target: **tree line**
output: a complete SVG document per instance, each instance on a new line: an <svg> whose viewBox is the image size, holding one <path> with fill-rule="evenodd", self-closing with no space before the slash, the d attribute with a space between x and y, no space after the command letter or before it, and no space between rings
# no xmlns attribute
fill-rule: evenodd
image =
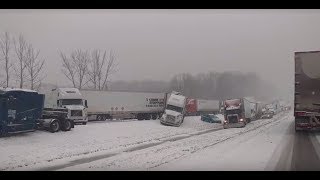
<svg viewBox="0 0 320 180"><path fill-rule="evenodd" d="M39 90L45 77L44 73L45 59L40 57L40 50L35 48L30 42L29 43L21 33L18 37L14 37L7 32L0 34L0 87L11 87L28 88L32 90ZM75 49L69 54L58 52L60 56L62 64L61 71L67 80L71 83L73 87L80 89L87 88L87 89L108 90L111 76L117 71L117 63L115 53L111 50L108 54L106 50L103 51L98 49L91 50Z"/></svg>
<svg viewBox="0 0 320 180"><path fill-rule="evenodd" d="M166 81L154 81L150 80L126 82L127 81L118 81L112 82L110 86L110 90L117 91L151 92L165 92L178 91L190 98L209 99L224 100L230 98L255 97L257 100L266 101L272 100L276 95L277 91L271 83L261 79L256 73L228 72L209 72L193 75L187 73L183 73L174 75L170 80Z"/></svg>
<svg viewBox="0 0 320 180"><path fill-rule="evenodd" d="M69 54L60 51L59 53L62 64L61 71L73 87L81 89L109 90L147 92L163 92L178 91L189 97L208 99L217 99L221 100L229 98L235 98L248 96L252 96L264 100L275 96L276 90L270 83L263 80L255 73L229 72L212 72L202 73L194 75L187 73L176 74L169 81L135 81L129 82L121 81L111 82L110 77L118 71L118 65L115 53L111 49L110 51L97 49L91 50L75 49ZM40 57L40 50L35 48L21 34L16 38L11 36L7 31L0 36L0 86L8 87L14 84L18 87L38 90L45 76L43 74L45 63L45 59Z"/></svg>

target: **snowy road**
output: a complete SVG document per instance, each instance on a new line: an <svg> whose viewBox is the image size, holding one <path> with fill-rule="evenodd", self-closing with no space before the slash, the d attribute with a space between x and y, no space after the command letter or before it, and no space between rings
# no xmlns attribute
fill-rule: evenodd
<svg viewBox="0 0 320 180"><path fill-rule="evenodd" d="M248 124L245 128L237 128L223 129L221 124L214 124L202 122L199 117L188 117L181 127L161 126L159 121L93 122L85 126L77 126L72 132L61 132L53 134L46 132L37 132L0 139L0 166L2 170L89 170L150 170L154 171L169 170L320 170L314 167L320 167L319 161L320 147L319 149L320 134L294 133L292 112L283 112L270 119L258 120Z"/></svg>
<svg viewBox="0 0 320 180"><path fill-rule="evenodd" d="M249 124L244 128L239 128L227 129L199 134L172 141L167 141L163 143L154 145L143 149L138 149L134 151L118 153L108 157L85 162L74 162L68 166L64 166L56 167L49 170L137 170L219 170L227 170L239 168L248 169L251 160L252 167L256 167L256 165L261 163L257 157L268 149L271 151L264 156L264 165L267 164L272 155L272 150L276 148L282 138L283 132L279 132L278 134L272 134L264 133L269 129L276 129L280 131L284 128L288 128L288 126L292 120L291 116L284 113L282 113L269 120L261 120L255 121ZM242 145L246 142L258 136L261 140L265 136L273 136L269 138L274 140L274 145L269 141L261 146L263 144L254 140L255 144ZM247 162L247 165L242 163L235 163L233 156L237 156L241 159ZM228 149L230 153L228 155L229 159L224 159L222 158L225 152L224 148ZM205 161L209 161L216 162L215 167L209 166ZM242 152L247 152L246 156L251 156L250 161L247 161ZM260 148L259 151L251 151L255 148L249 145L254 145ZM226 162L234 166L234 168L225 164ZM195 157L200 157L199 161L193 158ZM265 166L260 166L263 170Z"/></svg>

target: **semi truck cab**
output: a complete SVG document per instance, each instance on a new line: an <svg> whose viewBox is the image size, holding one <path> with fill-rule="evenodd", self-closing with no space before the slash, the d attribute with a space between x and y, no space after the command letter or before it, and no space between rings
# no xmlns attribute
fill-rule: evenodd
<svg viewBox="0 0 320 180"><path fill-rule="evenodd" d="M226 100L224 104L225 105L224 110L225 115L225 119L223 123L223 127L225 128L234 127L243 127L245 126L247 122L246 121L245 115L243 111L241 100L242 99L229 99L231 100Z"/></svg>
<svg viewBox="0 0 320 180"><path fill-rule="evenodd" d="M179 93L172 93L168 99L167 102L166 107L162 116L160 119L161 124L169 125L174 126L179 126L183 123L186 109L187 98Z"/></svg>
<svg viewBox="0 0 320 180"><path fill-rule="evenodd" d="M88 121L87 110L87 100L85 100L80 92L77 88L56 88L58 89L53 89L51 95L50 100L48 97L49 104L53 105L55 107L68 109L68 113L67 118L73 120L75 124L76 123L81 123L85 125Z"/></svg>

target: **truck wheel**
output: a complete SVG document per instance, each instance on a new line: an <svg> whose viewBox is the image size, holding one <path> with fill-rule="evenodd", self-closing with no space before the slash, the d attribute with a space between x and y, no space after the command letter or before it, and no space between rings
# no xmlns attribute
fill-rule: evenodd
<svg viewBox="0 0 320 180"><path fill-rule="evenodd" d="M88 122L83 122L82 125L86 125L87 123Z"/></svg>
<svg viewBox="0 0 320 180"><path fill-rule="evenodd" d="M102 115L97 115L96 120L98 121L102 121Z"/></svg>
<svg viewBox="0 0 320 180"><path fill-rule="evenodd" d="M151 119L151 115L149 114L145 114L144 117L145 120L150 120Z"/></svg>
<svg viewBox="0 0 320 180"><path fill-rule="evenodd" d="M152 114L152 119L155 120L157 119L157 115L156 114Z"/></svg>
<svg viewBox="0 0 320 180"><path fill-rule="evenodd" d="M7 136L7 132L4 128L0 127L0 137L6 137Z"/></svg>
<svg viewBox="0 0 320 180"><path fill-rule="evenodd" d="M103 115L105 116L102 116L102 121L106 121L107 117L107 115Z"/></svg>
<svg viewBox="0 0 320 180"><path fill-rule="evenodd" d="M50 132L54 133L59 131L60 129L60 124L58 120L54 120L50 125Z"/></svg>
<svg viewBox="0 0 320 180"><path fill-rule="evenodd" d="M143 116L141 114L137 114L137 119L140 120L138 121L143 120Z"/></svg>
<svg viewBox="0 0 320 180"><path fill-rule="evenodd" d="M72 127L72 124L70 120L65 120L65 123L64 121L63 125L61 129L64 131L70 131Z"/></svg>

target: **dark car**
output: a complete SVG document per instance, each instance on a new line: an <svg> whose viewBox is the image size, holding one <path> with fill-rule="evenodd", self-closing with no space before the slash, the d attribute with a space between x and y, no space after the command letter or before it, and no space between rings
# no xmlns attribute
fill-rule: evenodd
<svg viewBox="0 0 320 180"><path fill-rule="evenodd" d="M263 116L262 114L261 119L269 119L273 118L274 113L270 111L268 112L263 113Z"/></svg>
<svg viewBox="0 0 320 180"><path fill-rule="evenodd" d="M204 114L206 115L201 115L201 120L206 122L213 123L222 123L221 119L218 119L220 118L213 114Z"/></svg>

